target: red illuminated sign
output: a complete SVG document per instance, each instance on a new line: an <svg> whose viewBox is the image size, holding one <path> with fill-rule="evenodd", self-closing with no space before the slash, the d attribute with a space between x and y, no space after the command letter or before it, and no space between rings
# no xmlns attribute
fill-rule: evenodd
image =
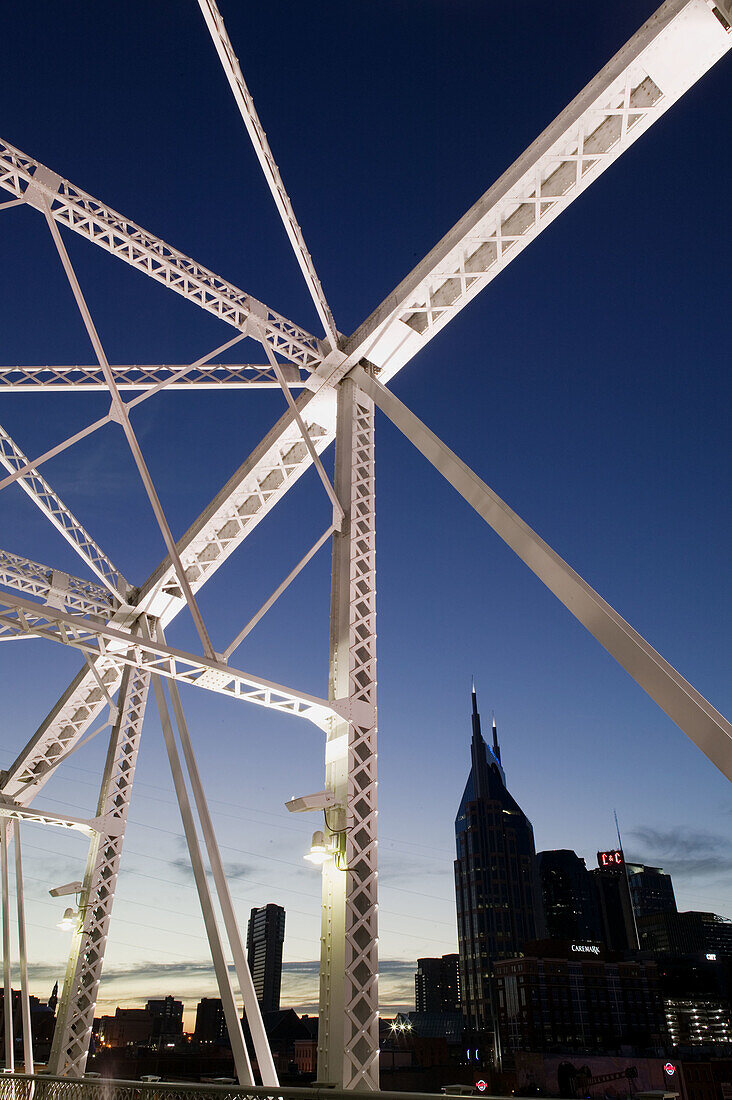
<svg viewBox="0 0 732 1100"><path fill-rule="evenodd" d="M622 851L618 850L597 852L598 867L615 867L623 865L623 856Z"/></svg>
<svg viewBox="0 0 732 1100"><path fill-rule="evenodd" d="M667 1075L672 1076L676 1073L676 1068L674 1064L667 1062L664 1066L664 1070Z"/></svg>
<svg viewBox="0 0 732 1100"><path fill-rule="evenodd" d="M486 1081L482 1079L476 1082L476 1087L481 1093L486 1091L488 1086Z"/></svg>

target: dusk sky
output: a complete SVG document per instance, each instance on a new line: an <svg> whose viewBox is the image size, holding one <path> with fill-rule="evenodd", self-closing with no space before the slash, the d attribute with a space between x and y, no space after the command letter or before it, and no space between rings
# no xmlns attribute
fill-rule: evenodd
<svg viewBox="0 0 732 1100"><path fill-rule="evenodd" d="M393 390L724 715L732 712L730 575L729 182L732 172L730 58L703 78L394 379ZM457 950L453 877L454 819L469 767L471 675L486 729L495 710L509 788L533 823L537 849L572 847L593 867L597 849L615 846L613 808L617 808L627 856L671 871L679 906L732 915L732 805L727 781L391 425L377 414L377 535L381 1000L384 1012L413 1005L415 960ZM653 0L606 6L563 0L544 6L459 0L239 3L221 0L221 10L340 331L349 335L655 10ZM195 1L70 6L35 0L3 12L3 138L316 335L323 333ZM276 901L287 909L283 1003L317 1011L320 875L301 859L319 817L287 814L284 801L323 786L323 737L311 724L188 687L182 695L244 935L250 907ZM171 993L194 1005L216 985L151 693L98 1011ZM165 392L145 403L132 419L175 537L180 537L285 408L279 392ZM63 235L111 363L188 363L236 334L232 329L73 234ZM1 212L3 363L92 364L93 355L46 225L37 210L21 207ZM132 583L141 584L164 555L164 546L122 434L111 424L44 467L44 475ZM312 469L202 590L198 601L216 649L222 650L324 529L330 507ZM235 654L235 666L316 695L327 695L330 552L325 548ZM32 992L46 998L63 975L70 937L55 927L64 907L47 889L84 874L85 839L23 826ZM39 639L2 644L0 767L8 767L80 667L79 653ZM109 409L103 394L4 394L0 421L28 454L38 454ZM85 567L16 485L0 494L0 547L81 576ZM80 816L93 814L106 747L103 734L67 762L38 798L37 806ZM201 652L190 616L183 612L167 632L170 644ZM231 362L262 362L262 349L247 339L226 357Z"/></svg>

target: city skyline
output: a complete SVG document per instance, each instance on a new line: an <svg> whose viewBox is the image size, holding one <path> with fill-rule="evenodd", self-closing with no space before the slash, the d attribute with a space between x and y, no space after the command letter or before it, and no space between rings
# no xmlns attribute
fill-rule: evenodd
<svg viewBox="0 0 732 1100"><path fill-rule="evenodd" d="M394 390L724 713L732 700L724 647L729 619L729 463L725 237L717 209L730 170L728 68L723 61L506 271L395 382ZM512 790L534 825L537 849L572 847L592 865L594 851L615 846L613 807L618 809L628 859L662 866L673 875L679 907L732 914L728 783L381 418L377 418L381 982L384 1004L401 1005L417 958L455 951L452 824L468 766L471 673L486 715L495 709ZM425 3L418 21L391 4L289 8L287 23L273 12L222 9L340 328L349 333L656 8L635 2L621 12L580 11L566 0L541 27L525 13ZM137 4L73 30L53 5L40 3L43 20L9 11L5 138L315 332L311 309L197 10ZM320 900L318 873L301 862L318 815L288 816L284 800L322 787L322 740L293 721L188 690L182 696L243 929L251 906L277 902L288 912L282 1003L316 1004ZM148 712L98 1011L188 987L196 998L216 989L153 705ZM146 403L135 421L175 536L180 535L282 410L281 394L170 393ZM229 330L72 238L68 246L113 362L188 362L225 339ZM92 362L44 226L32 210L0 213L8 280L2 309L6 363ZM134 583L140 583L164 552L119 437L110 428L46 466L46 475ZM219 645L229 640L312 542L327 508L311 474L207 587L200 604ZM329 554L324 550L237 655L239 666L322 695L326 679ZM63 910L47 890L82 873L86 841L23 826L32 992L41 996L63 973L69 938L54 927ZM1 684L25 689L8 695L0 765L7 768L80 665L78 654L42 641L5 644ZM104 396L4 395L2 421L28 452L35 454L107 410ZM3 547L74 573L81 565L19 492L8 488L0 498ZM105 750L103 734L64 765L37 803L68 814L92 810ZM190 622L182 616L168 635L174 645L198 648ZM349 137L329 173L317 159L336 134ZM349 43L349 78L331 95L343 42ZM180 72L193 73L207 96L180 96ZM39 58L39 80L28 83L27 56ZM276 37L284 53L273 72L269 45ZM137 41L134 65L124 43Z"/></svg>

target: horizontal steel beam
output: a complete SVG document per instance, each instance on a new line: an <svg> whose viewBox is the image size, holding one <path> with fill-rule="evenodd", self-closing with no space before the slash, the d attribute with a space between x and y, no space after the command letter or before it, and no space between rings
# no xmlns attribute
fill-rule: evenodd
<svg viewBox="0 0 732 1100"><path fill-rule="evenodd" d="M48 639L77 649L91 658L103 658L117 664L127 665L240 700L308 719L326 730L334 716L349 717L348 700L331 703L309 694L293 691L276 683L228 667L225 662L197 656L102 623L98 623L55 609L43 608L29 600L0 592L0 636L31 633L35 637Z"/></svg>
<svg viewBox="0 0 732 1100"><path fill-rule="evenodd" d="M18 555L0 549L0 584L28 595L42 598L47 605L91 615L110 617L119 605L108 590L100 585L51 568Z"/></svg>
<svg viewBox="0 0 732 1100"><path fill-rule="evenodd" d="M230 389L267 389L278 388L279 384L270 366L253 364L222 364L208 363L187 372L174 382L167 381L187 368L181 364L164 364L146 365L130 364L110 365L118 390L150 390L164 382L169 390ZM15 392L85 392L108 391L107 384L98 365L14 365L0 367L0 392L7 390ZM283 363L281 367L289 388L298 388L305 385L295 364Z"/></svg>

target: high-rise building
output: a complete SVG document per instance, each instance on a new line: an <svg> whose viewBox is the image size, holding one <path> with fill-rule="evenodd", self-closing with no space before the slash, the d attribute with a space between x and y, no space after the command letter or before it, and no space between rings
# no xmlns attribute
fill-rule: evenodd
<svg viewBox="0 0 732 1100"><path fill-rule="evenodd" d="M597 942L603 939L597 897L593 881L583 859L571 850L551 850L537 853L537 863L547 937L554 939Z"/></svg>
<svg viewBox="0 0 732 1100"><path fill-rule="evenodd" d="M639 935L642 948L664 957L673 958L694 955L704 956L708 961L716 961L732 957L732 922L713 913L693 911L679 912L672 911L652 914L641 917L638 922Z"/></svg>
<svg viewBox="0 0 732 1100"><path fill-rule="evenodd" d="M671 876L660 868L632 863L626 863L631 900L636 918L654 913L670 911L676 912L677 908Z"/></svg>
<svg viewBox="0 0 732 1100"><path fill-rule="evenodd" d="M417 1013L454 1013L460 1010L459 954L448 954L438 958L423 958L417 960L417 970L415 976L415 1007Z"/></svg>
<svg viewBox="0 0 732 1100"><path fill-rule="evenodd" d="M202 998L197 1007L196 1018L193 1040L196 1044L211 1046L223 1046L228 1045L228 1031L221 999L217 998Z"/></svg>
<svg viewBox="0 0 732 1100"><path fill-rule="evenodd" d="M457 855L455 872L462 1008L468 1025L479 1030L493 1028L491 975L493 965L497 960L518 955L526 941L534 939L537 933L537 917L541 914L533 830L528 819L507 789L495 722L492 749L487 746L482 736L476 694L472 689L472 718L471 769L455 821Z"/></svg>
<svg viewBox="0 0 732 1100"><path fill-rule="evenodd" d="M285 909L272 903L263 907L252 909L248 923L247 940L247 957L257 999L263 1012L278 1011L280 1006L282 959L285 925Z"/></svg>
<svg viewBox="0 0 732 1100"><path fill-rule="evenodd" d="M589 872L595 886L601 925L601 939L611 951L619 951L638 950L638 941L635 920L624 859L622 850L617 849L610 851L598 852L598 867Z"/></svg>

